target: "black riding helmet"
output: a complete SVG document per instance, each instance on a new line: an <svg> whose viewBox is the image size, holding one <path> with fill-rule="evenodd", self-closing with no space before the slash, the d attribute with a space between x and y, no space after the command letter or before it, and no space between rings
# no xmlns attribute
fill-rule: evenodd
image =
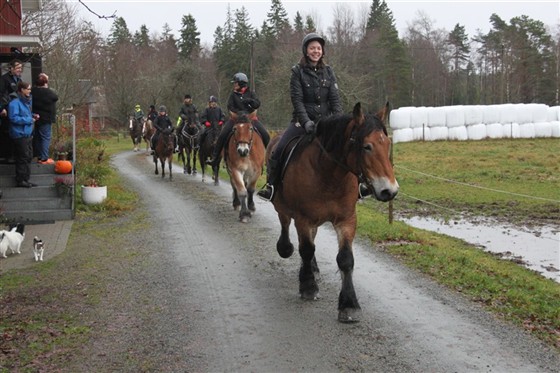
<svg viewBox="0 0 560 373"><path fill-rule="evenodd" d="M312 41L317 41L321 44L323 51L323 57L325 54L325 41L323 37L316 33L309 33L303 38L302 43L302 48L303 56L306 57L307 55L307 48L308 44Z"/></svg>
<svg viewBox="0 0 560 373"><path fill-rule="evenodd" d="M231 82L232 83L237 83L242 87L247 85L248 83L248 78L246 74L239 72L235 74L234 74L233 78Z"/></svg>

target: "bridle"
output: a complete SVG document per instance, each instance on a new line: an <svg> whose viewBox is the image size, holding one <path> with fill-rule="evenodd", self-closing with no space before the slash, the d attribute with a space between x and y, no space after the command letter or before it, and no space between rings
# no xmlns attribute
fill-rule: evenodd
<svg viewBox="0 0 560 373"><path fill-rule="evenodd" d="M242 141L238 140L237 135L237 123L235 127L234 125L233 131L233 135L236 147L236 148L241 144L247 144L248 146L248 152L250 152L253 144L253 139L254 129L252 125L253 124L248 123L250 134L250 138L248 142L246 141Z"/></svg>

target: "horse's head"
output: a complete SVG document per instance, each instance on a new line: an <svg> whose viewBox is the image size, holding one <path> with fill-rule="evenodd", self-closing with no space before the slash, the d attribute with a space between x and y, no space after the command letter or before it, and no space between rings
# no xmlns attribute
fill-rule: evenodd
<svg viewBox="0 0 560 373"><path fill-rule="evenodd" d="M241 157L245 157L249 155L253 141L254 129L251 120L251 116L245 113L241 112L231 116L231 118L234 122L233 133L232 137L235 142L236 150Z"/></svg>
<svg viewBox="0 0 560 373"><path fill-rule="evenodd" d="M325 149L335 157L340 157L351 172L358 176L360 182L365 183L372 191L374 196L381 201L388 201L393 199L397 194L399 186L395 178L389 154L391 145L385 124L389 110L389 102L377 114L367 114L362 111L361 103L356 103L351 116L345 115L337 115L321 121L318 126L317 135ZM341 116L347 120L340 120Z"/></svg>

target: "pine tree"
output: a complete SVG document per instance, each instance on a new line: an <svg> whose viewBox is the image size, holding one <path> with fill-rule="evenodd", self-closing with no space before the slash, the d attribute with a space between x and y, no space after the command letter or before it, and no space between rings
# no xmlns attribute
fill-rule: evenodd
<svg viewBox="0 0 560 373"><path fill-rule="evenodd" d="M131 42L132 37L125 20L121 17L117 17L114 21L111 27L110 32L108 39L108 45L113 46L123 43L127 43Z"/></svg>
<svg viewBox="0 0 560 373"><path fill-rule="evenodd" d="M182 27L180 31L180 37L178 42L179 54L180 58L184 60L191 60L195 57L197 57L201 49L200 44L200 33L197 28L195 18L190 14L182 16Z"/></svg>

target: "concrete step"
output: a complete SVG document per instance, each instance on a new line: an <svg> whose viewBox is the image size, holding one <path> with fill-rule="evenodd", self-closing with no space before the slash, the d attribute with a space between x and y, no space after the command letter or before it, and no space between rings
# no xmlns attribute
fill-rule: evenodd
<svg viewBox="0 0 560 373"><path fill-rule="evenodd" d="M50 210L17 211L6 212L1 214L7 224L14 222L18 222L28 224L34 224L51 223L55 221L66 220L71 220L74 218L72 209L52 209Z"/></svg>
<svg viewBox="0 0 560 373"><path fill-rule="evenodd" d="M0 211L5 214L5 213L15 211L21 211L48 210L62 208L71 208L72 202L70 196L63 198L56 197L22 198L6 199L2 198L0 201Z"/></svg>

